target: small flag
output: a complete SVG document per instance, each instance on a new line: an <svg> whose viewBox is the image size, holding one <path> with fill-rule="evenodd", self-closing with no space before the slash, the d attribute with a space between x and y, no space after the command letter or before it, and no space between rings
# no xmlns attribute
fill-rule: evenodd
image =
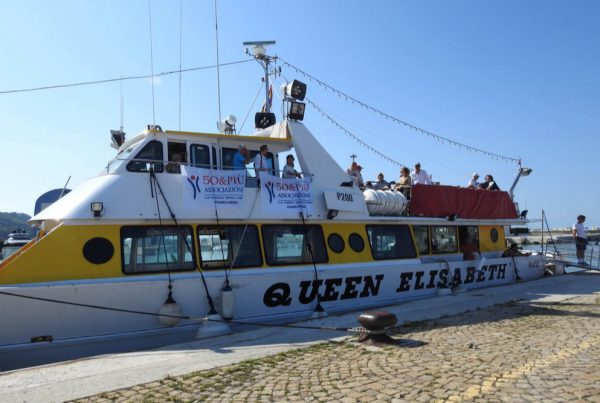
<svg viewBox="0 0 600 403"><path fill-rule="evenodd" d="M272 97L273 99L272 85L269 86L268 97L268 101L267 99L268 104L268 108L266 103L263 103L262 110L262 112L266 112L268 110L266 109L270 110L272 106Z"/></svg>

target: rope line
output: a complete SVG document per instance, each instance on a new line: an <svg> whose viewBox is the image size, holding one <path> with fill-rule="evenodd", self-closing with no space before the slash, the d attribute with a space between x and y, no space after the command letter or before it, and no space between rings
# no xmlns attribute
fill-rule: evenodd
<svg viewBox="0 0 600 403"><path fill-rule="evenodd" d="M39 301L80 307L132 314L159 317L164 317L201 322L210 322L234 324L255 326L260 327L273 327L299 329L312 330L322 330L352 333L370 333L370 331L361 327L354 327L350 328L344 327L322 326L295 325L291 324L275 324L256 322L252 322L232 320L217 319L206 317L194 317L187 315L174 315L127 309L103 306L99 305L74 302L42 297L37 297L4 291L0 291L0 295L8 296Z"/></svg>
<svg viewBox="0 0 600 403"><path fill-rule="evenodd" d="M404 167L405 165L398 161L386 155L374 148L354 134L348 130L335 120L328 114L311 100L308 98L304 98L308 103L332 124L342 131L352 139L368 150L376 154L385 160L391 163L400 167Z"/></svg>
<svg viewBox="0 0 600 403"><path fill-rule="evenodd" d="M437 134L395 117L363 102L339 90L309 74L281 58L284 65L286 65L309 80L318 84L326 89L330 90L346 100L358 105L395 123L409 128L420 134L431 137L441 142L447 143L457 147L466 149L470 151L479 153L498 160L503 160L506 162L514 162L519 163L520 159L507 156L501 154L495 153L465 144Z"/></svg>
<svg viewBox="0 0 600 403"><path fill-rule="evenodd" d="M184 69L179 69L158 73L154 75L138 75L115 78L111 78L91 81L87 81L36 87L21 89L6 90L0 91L0 95L18 93L39 91L62 88L92 85L108 83L123 80L135 80L166 76L176 74L209 69L216 68L218 65L210 65L206 66L201 66ZM229 62L220 64L221 67L226 66L250 62L252 60L238 60L240 61Z"/></svg>

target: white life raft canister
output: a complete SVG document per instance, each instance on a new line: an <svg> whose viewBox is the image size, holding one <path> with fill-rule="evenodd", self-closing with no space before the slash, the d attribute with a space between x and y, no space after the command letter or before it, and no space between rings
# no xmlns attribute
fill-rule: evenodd
<svg viewBox="0 0 600 403"><path fill-rule="evenodd" d="M400 192L388 190L380 190L366 189L363 193L367 206L368 211L370 215L401 215L405 209L407 204L407 200L404 195Z"/></svg>

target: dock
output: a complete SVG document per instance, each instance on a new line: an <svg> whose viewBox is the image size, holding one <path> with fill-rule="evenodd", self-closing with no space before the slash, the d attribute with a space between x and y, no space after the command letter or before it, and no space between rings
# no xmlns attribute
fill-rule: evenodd
<svg viewBox="0 0 600 403"><path fill-rule="evenodd" d="M403 399L427 401L432 399L471 400L505 397L519 399L525 394L541 400L551 397L568 400L600 396L600 272L582 272L405 303L382 308L397 315L401 325L393 336L402 341L399 347L366 347L356 342L356 337L331 331L283 328L265 328L146 351L110 355L0 373L0 402L63 401L77 399L84 401L163 401L169 398L181 401L198 400L311 400L366 401ZM302 323L317 326L355 327L357 312Z"/></svg>

